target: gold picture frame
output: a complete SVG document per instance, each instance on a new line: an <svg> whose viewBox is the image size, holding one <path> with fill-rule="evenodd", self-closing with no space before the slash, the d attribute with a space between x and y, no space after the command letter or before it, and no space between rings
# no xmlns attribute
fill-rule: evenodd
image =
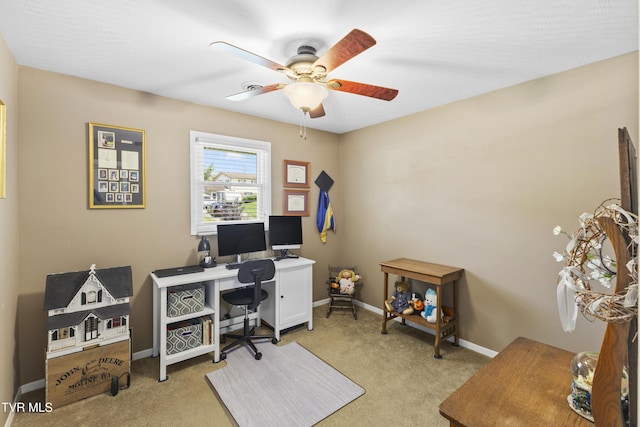
<svg viewBox="0 0 640 427"><path fill-rule="evenodd" d="M283 214L289 216L309 216L309 190L289 190L285 189L283 192Z"/></svg>
<svg viewBox="0 0 640 427"><path fill-rule="evenodd" d="M0 99L0 198L6 198L6 106L4 102Z"/></svg>
<svg viewBox="0 0 640 427"><path fill-rule="evenodd" d="M89 123L89 208L145 208L146 204L145 171L146 143L144 130L96 123Z"/></svg>
<svg viewBox="0 0 640 427"><path fill-rule="evenodd" d="M284 187L305 188L309 188L310 176L310 163L308 162L289 160L283 160L284 168L283 172L284 180Z"/></svg>

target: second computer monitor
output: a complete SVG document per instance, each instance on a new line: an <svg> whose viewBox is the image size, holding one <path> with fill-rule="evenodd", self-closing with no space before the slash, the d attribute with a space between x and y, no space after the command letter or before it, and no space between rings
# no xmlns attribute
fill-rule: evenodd
<svg viewBox="0 0 640 427"><path fill-rule="evenodd" d="M290 249L299 249L303 242L301 216L269 216L269 243L274 251L280 251L282 257Z"/></svg>

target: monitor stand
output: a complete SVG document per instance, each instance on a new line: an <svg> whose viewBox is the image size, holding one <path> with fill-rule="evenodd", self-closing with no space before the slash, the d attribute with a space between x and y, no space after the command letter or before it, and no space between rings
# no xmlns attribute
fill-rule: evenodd
<svg viewBox="0 0 640 427"><path fill-rule="evenodd" d="M290 254L288 249L281 249L280 251L280 255L275 258L275 261L279 261L283 259L289 259L287 258L294 259L299 258L298 256L291 254Z"/></svg>
<svg viewBox="0 0 640 427"><path fill-rule="evenodd" d="M238 269L242 264L241 256L242 255L238 254L235 263L229 263L224 266L228 269Z"/></svg>

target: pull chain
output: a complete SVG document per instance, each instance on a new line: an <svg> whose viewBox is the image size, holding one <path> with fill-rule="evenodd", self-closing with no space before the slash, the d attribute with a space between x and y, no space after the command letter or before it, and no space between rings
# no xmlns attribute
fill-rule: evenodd
<svg viewBox="0 0 640 427"><path fill-rule="evenodd" d="M302 116L300 124L300 128L299 137L304 140L308 139L307 138L307 128L306 123L307 113L308 112L303 109L301 109L302 113Z"/></svg>

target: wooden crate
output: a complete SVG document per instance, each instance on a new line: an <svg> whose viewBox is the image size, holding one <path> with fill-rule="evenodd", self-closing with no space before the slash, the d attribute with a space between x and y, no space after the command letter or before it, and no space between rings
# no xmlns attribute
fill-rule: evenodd
<svg viewBox="0 0 640 427"><path fill-rule="evenodd" d="M120 385L127 384L130 373L130 338L126 340L46 360L46 402L50 402L54 409L88 397L107 392L111 392L112 378L118 376Z"/></svg>

